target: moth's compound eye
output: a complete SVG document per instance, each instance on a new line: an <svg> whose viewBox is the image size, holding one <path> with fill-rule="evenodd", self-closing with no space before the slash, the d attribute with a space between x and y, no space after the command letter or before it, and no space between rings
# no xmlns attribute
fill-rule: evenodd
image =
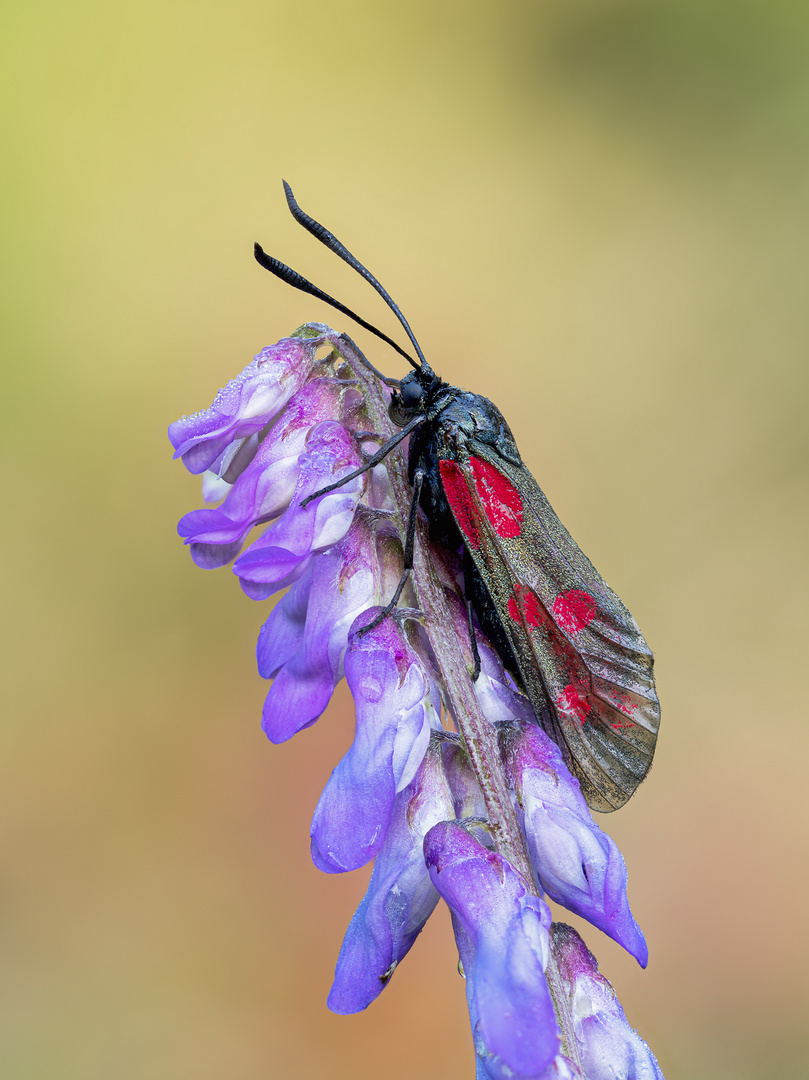
<svg viewBox="0 0 809 1080"><path fill-rule="evenodd" d="M402 405L407 409L417 408L421 401L424 391L420 384L416 380L407 383L401 387L400 393Z"/></svg>

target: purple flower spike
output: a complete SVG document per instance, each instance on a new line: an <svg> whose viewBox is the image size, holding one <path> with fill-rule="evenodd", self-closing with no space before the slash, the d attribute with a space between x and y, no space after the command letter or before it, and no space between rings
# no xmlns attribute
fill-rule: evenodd
<svg viewBox="0 0 809 1080"><path fill-rule="evenodd" d="M560 972L570 992L576 1036L587 1080L663 1080L662 1072L650 1048L630 1026L610 983L599 973L597 963L575 930L564 924L554 924L553 935Z"/></svg>
<svg viewBox="0 0 809 1080"><path fill-rule="evenodd" d="M300 477L289 507L282 517L245 551L234 564L233 570L239 577L244 590L252 599L264 599L299 576L305 561L313 553L323 551L342 539L352 522L356 506L366 485L363 475L303 506L302 500L363 464L354 436L339 423L325 421L312 430L307 443L307 452L300 460Z"/></svg>
<svg viewBox="0 0 809 1080"><path fill-rule="evenodd" d="M336 873L358 868L368 862L382 847L392 812L395 794L410 784L427 750L431 729L440 730L439 693L421 659L395 621L388 618L368 634L358 635L357 630L370 622L377 609L371 609L355 621L345 659L345 674L356 703L356 734L351 748L333 772L315 810L311 830L313 861L322 871Z"/></svg>
<svg viewBox="0 0 809 1080"><path fill-rule="evenodd" d="M645 967L646 943L628 907L626 866L614 842L596 826L562 753L548 737L552 718L530 701L504 663L517 651L516 619L536 647L537 679L546 677L544 608L577 651L590 647L578 634L599 604L587 592L567 585L586 582L589 564L556 559L556 532L547 550L519 525L532 508L515 459L485 438L491 404L441 383L424 364L401 380L380 376L346 335L310 323L262 352L219 393L209 409L171 424L168 437L189 471L202 475L203 507L185 515L177 527L197 565L208 568L230 563L245 594L259 601L288 589L265 615L256 650L259 674L271 680L261 724L270 741L280 743L319 720L344 673L356 705L355 740L326 783L311 822L311 859L325 873L342 873L376 859L367 889L344 936L327 1005L336 1013L358 1013L379 996L442 897L449 907L463 971L476 1058L476 1080L663 1080L654 1057L628 1024L611 988L574 930L551 924L548 897L582 916L621 943ZM504 538L505 579L479 548L485 534L487 548ZM416 458L429 469L418 507L413 502ZM402 603L369 629L395 592ZM479 590L469 581L470 558L483 580ZM401 595L404 552L414 554ZM410 455L401 424L412 415ZM490 644L482 625L504 631Z"/></svg>
<svg viewBox="0 0 809 1080"><path fill-rule="evenodd" d="M453 816L452 802L442 764L442 737L435 733L415 780L397 795L385 842L376 858L373 873L366 893L350 924L342 945L328 1002L330 1010L342 1014L358 1012L367 1007L384 989L395 968L408 952L438 902L439 896L431 882L423 857L423 838L433 825Z"/></svg>
<svg viewBox="0 0 809 1080"><path fill-rule="evenodd" d="M241 443L240 453L232 460L226 455L220 466L225 480L230 476L233 481L221 506L216 509L200 509L185 515L178 524L178 532L191 547L192 558L201 566L223 565L240 550L242 538L256 522L274 519L288 506L294 494L300 472L300 459L307 449L307 439L314 426L322 421L338 419L345 390L334 380L319 378L307 383L292 399L281 417L259 446L257 435ZM243 453L244 447L253 442L252 458ZM234 465L240 458L241 471L234 477Z"/></svg>
<svg viewBox="0 0 809 1080"><path fill-rule="evenodd" d="M648 960L648 949L643 935L630 911L627 895L627 874L625 862L615 842L595 824L576 780L571 775L558 748L536 724L525 724L506 729L505 740L508 766L523 812L525 833L532 864L539 884L553 900L586 919L618 942L645 967Z"/></svg>
<svg viewBox="0 0 809 1080"><path fill-rule="evenodd" d="M260 633L257 654L259 673L275 680L267 696L263 713L263 729L272 742L280 743L316 721L328 704L336 686L343 676L343 664L350 628L358 615L381 601L381 571L372 524L365 518L356 518L345 537L311 563L307 571L275 608Z"/></svg>
<svg viewBox="0 0 809 1080"><path fill-rule="evenodd" d="M174 458L181 457L190 472L197 474L206 471L233 441L257 433L268 424L304 382L312 367L317 350L324 342L324 337L305 339L293 337L282 339L274 345L262 349L240 374L219 391L211 406L203 411L176 421L168 427L169 438L175 448Z"/></svg>
<svg viewBox="0 0 809 1080"><path fill-rule="evenodd" d="M459 824L447 821L432 828L424 841L424 855L433 883L451 910L467 982L467 996L477 1052L492 1080L540 1077L558 1055L559 1039L552 1001L544 973L548 960L548 934L551 918L547 905L529 891L520 875L497 853L486 849Z"/></svg>

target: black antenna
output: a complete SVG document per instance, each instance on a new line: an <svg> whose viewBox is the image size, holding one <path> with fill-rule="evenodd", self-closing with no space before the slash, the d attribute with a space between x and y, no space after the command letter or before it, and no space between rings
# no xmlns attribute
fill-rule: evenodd
<svg viewBox="0 0 809 1080"><path fill-rule="evenodd" d="M323 301L346 315L390 345L417 370L419 365L392 339L356 314L350 309L309 281L297 272L265 252L257 242L254 245L254 254L258 263L264 268L286 283L299 290ZM389 386L399 387L400 380L387 378L373 368L371 369Z"/></svg>
<svg viewBox="0 0 809 1080"><path fill-rule="evenodd" d="M419 345L407 321L396 304L381 284L331 232L304 212L297 203L289 184L284 179L283 183L289 209L296 221L322 243L347 263L376 289L396 316L407 334L420 360L422 369L431 375L432 370L427 362Z"/></svg>

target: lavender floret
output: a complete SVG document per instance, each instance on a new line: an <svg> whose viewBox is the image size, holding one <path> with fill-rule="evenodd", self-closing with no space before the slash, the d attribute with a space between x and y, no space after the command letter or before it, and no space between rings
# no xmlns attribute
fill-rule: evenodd
<svg viewBox="0 0 809 1080"><path fill-rule="evenodd" d="M346 677L356 704L357 728L353 745L331 775L315 811L311 829L313 862L325 872L341 872L361 867L377 854L384 841L390 822L395 795L411 782L425 755L432 731L440 729L438 689L427 668L394 620L388 619L366 634L358 633L378 611L373 609L356 620L345 661Z"/></svg>
<svg viewBox="0 0 809 1080"><path fill-rule="evenodd" d="M291 337L261 350L240 374L221 389L208 409L176 421L169 426L168 433L177 457L181 457L190 472L197 474L209 469L235 443L258 432L274 419L307 377L314 363L317 350L324 340L317 337Z"/></svg>
<svg viewBox="0 0 809 1080"><path fill-rule="evenodd" d="M338 959L334 981L328 1000L329 1008L338 1013L353 1013L366 1008L382 991L398 965L410 949L439 900L439 894L431 882L423 851L424 837L432 827L453 814L452 797L442 763L443 738L433 731L428 749L414 779L397 794L384 842L376 858L368 889L348 928Z"/></svg>
<svg viewBox="0 0 809 1080"><path fill-rule="evenodd" d="M496 1079L539 1076L558 1055L559 1036L549 988L544 974L548 963L548 935L552 917L546 904L528 888L525 881L501 855L487 849L458 822L444 822L433 827L425 838L424 854L433 884L451 909L457 942L467 982L467 994L477 1055L484 1060L488 1073Z"/></svg>
<svg viewBox="0 0 809 1080"><path fill-rule="evenodd" d="M627 874L625 862L615 843L593 820L577 780L570 774L559 749L537 725L523 722L505 731L506 763L521 807L526 840L537 883L553 900L582 917L617 941L645 967L648 960L648 951L644 937L630 911L627 895Z"/></svg>
<svg viewBox="0 0 809 1080"><path fill-rule="evenodd" d="M344 672L344 661L350 627L358 615L381 601L384 569L372 524L362 516L355 518L346 535L321 556L310 561L302 576L276 606L259 634L257 657L260 675L274 680L266 699L263 714L263 728L272 742L280 743L311 724L322 714Z"/></svg>
<svg viewBox="0 0 809 1080"><path fill-rule="evenodd" d="M574 1019L575 1033L587 1080L664 1080L655 1057L646 1043L630 1026L613 988L599 972L597 962L575 930L564 924L554 924L553 936Z"/></svg>

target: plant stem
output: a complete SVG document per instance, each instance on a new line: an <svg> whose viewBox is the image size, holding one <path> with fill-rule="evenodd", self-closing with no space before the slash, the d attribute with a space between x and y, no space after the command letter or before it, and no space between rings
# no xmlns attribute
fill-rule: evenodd
<svg viewBox="0 0 809 1080"><path fill-rule="evenodd" d="M470 669L454 629L455 623L446 592L431 558L427 525L420 516L417 523L412 580L420 610L424 616L424 628L440 667L449 707L455 720L483 795L496 850L520 873L528 890L538 895L525 842L501 758L496 727L486 719L474 690ZM382 383L363 363L358 348L343 334L339 351L354 370L365 391L366 408L373 430L387 439L397 431L389 418ZM552 934L549 945L550 956L546 974L562 1038L562 1053L581 1066L568 993L557 962ZM401 537L405 536L411 495L405 454L400 446L389 453L386 461Z"/></svg>

